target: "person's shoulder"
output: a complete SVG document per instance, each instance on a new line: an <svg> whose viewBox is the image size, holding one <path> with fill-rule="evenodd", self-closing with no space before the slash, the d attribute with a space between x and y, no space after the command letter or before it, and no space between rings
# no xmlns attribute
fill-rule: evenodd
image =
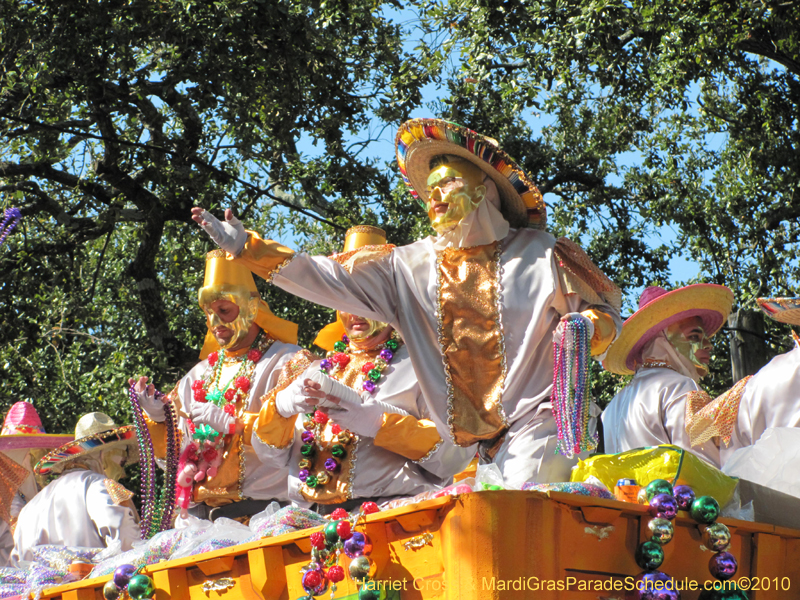
<svg viewBox="0 0 800 600"><path fill-rule="evenodd" d="M529 228L520 228L518 229L510 229L508 235L501 241L504 250L514 250L518 252L530 251L551 250L555 247L557 239L547 231Z"/></svg>

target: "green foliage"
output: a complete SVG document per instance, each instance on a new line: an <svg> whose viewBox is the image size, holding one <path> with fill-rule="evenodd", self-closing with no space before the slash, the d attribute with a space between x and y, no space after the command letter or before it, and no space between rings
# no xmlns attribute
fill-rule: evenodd
<svg viewBox="0 0 800 600"><path fill-rule="evenodd" d="M375 118L396 126L421 101L420 88L429 81L425 61L407 60L400 27L384 16L382 1L329 2L242 0L105 1L47 0L36 3L0 0L0 208L19 206L24 221L0 249L0 362L5 376L0 409L24 398L35 402L49 431L69 431L83 411L104 410L121 421L129 417L125 391L130 375L150 374L157 386L166 390L195 362L205 327L195 299L210 242L189 218L194 204L212 209L231 205L254 228L279 231L284 224L291 240L320 251L335 249L345 228L363 222L378 222L398 212L392 174L363 153ZM302 324L302 341L310 342L316 329L330 320L330 313L273 290L263 291L278 314ZM413 221L402 214L394 228L408 240ZM297 148L314 144L317 152L310 157Z"/></svg>

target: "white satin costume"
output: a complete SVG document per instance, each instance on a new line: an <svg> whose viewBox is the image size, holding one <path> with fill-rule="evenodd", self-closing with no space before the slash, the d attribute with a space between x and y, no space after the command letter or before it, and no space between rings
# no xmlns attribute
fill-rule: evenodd
<svg viewBox="0 0 800 600"><path fill-rule="evenodd" d="M643 351L643 359L669 363L674 368L660 367L640 367L629 384L617 394L603 411L602 418L606 453L613 454L643 447L671 444L692 452L718 467L719 463L719 450L712 440L693 448L685 428L685 417L687 394L701 389L695 378L699 379L696 369L673 348L662 331L657 337L646 345Z"/></svg>
<svg viewBox="0 0 800 600"><path fill-rule="evenodd" d="M373 398L404 410L409 416L384 413L383 423L375 438L357 436L347 447L347 454L331 481L315 488L310 488L299 479L303 428L303 415L286 418L273 411L268 417L263 411L254 429L253 447L264 463L272 462L278 467L289 469L289 497L300 506L307 506L311 503L334 504L357 498L389 499L400 496L412 496L448 483L453 473L463 470L474 455L474 449L460 447L440 439L428 412L408 351L404 344L396 351L390 364L383 372ZM374 360L379 352L375 351L364 355L353 354L340 380L358 392L361 379L357 376L365 362ZM279 390L275 394L299 394L304 380L312 373L319 370L319 362L315 361L290 384ZM319 473L328 454L319 453L314 458L313 474ZM329 422L325 430L326 443L331 439ZM330 417L335 422L336 410L328 410Z"/></svg>
<svg viewBox="0 0 800 600"><path fill-rule="evenodd" d="M596 307L595 337L604 333L606 347L619 329L619 290L594 266L582 250L568 240L530 229L506 229L509 233L497 241L470 247L436 248L441 239L429 237L355 266L351 273L333 259L296 253L274 242L262 240L251 231L242 251L234 260L244 262L250 270L288 292L330 308L391 324L403 337L430 414L440 436L466 448L482 441L483 453L501 468L508 486L519 486L526 481L567 481L574 460L556 454L556 426L551 411L550 397L553 377L553 333L562 315ZM483 212L479 209L466 217L465 221ZM480 206L492 210L485 201Z"/></svg>
<svg viewBox="0 0 800 600"><path fill-rule="evenodd" d="M796 346L791 351L777 356L755 374L746 384L741 396L737 417L732 432L730 446L721 445L720 452L723 465L737 449L756 443L766 429L781 427L800 427L800 347Z"/></svg>
<svg viewBox="0 0 800 600"><path fill-rule="evenodd" d="M105 548L117 539L121 542L123 551L131 549L132 543L140 538L138 520L130 502L111 494L116 484L104 475L85 469L69 470L49 484L24 506L19 515L14 535L14 548L11 558L12 565L34 559L31 550L34 546L48 544L74 547Z"/></svg>
<svg viewBox="0 0 800 600"><path fill-rule="evenodd" d="M254 452L251 443L252 427L259 412L264 394L275 386L283 366L299 349L297 345L274 341L264 353L254 369L246 405L241 416L246 428L241 436L228 436L222 463L217 474L195 485L193 498L196 503L204 503L213 507L244 499L286 501L287 497L286 479L288 474L287 469L277 469L272 465L263 464ZM209 366L208 359L204 359L183 377L169 395L181 413L189 414L194 401L192 384L206 374ZM147 422L152 435L156 456L162 460L166 454L166 428L163 424L163 416L147 415ZM179 416L179 430L185 447L191 438L188 419ZM226 382L232 378L240 367L240 363L224 365L220 380ZM245 471L239 471L243 463Z"/></svg>

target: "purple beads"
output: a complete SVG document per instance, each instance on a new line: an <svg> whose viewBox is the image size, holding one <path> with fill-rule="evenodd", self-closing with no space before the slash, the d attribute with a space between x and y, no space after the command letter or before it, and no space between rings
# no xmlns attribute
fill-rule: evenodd
<svg viewBox="0 0 800 600"><path fill-rule="evenodd" d="M393 359L393 355L392 351L387 348L384 348L384 349L380 351L379 355L382 359L388 363L389 362Z"/></svg>
<svg viewBox="0 0 800 600"><path fill-rule="evenodd" d="M677 516L678 506L676 499L674 497L667 494L658 494L650 500L650 514L655 517L671 520Z"/></svg>
<svg viewBox="0 0 800 600"><path fill-rule="evenodd" d="M305 482L307 479L309 475L309 470L307 469L301 469L298 474L298 479L299 477L300 481Z"/></svg>
<svg viewBox="0 0 800 600"><path fill-rule="evenodd" d="M314 436L313 432L306 430L301 434L301 437L302 441L306 444L310 443L314 440Z"/></svg>
<svg viewBox="0 0 800 600"><path fill-rule="evenodd" d="M340 465L336 459L332 458L327 458L324 463L324 469L329 472L334 472L338 470Z"/></svg>
<svg viewBox="0 0 800 600"><path fill-rule="evenodd" d="M676 485L673 490L673 494L678 504L679 510L689 511L691 507L691 505L695 498L695 494L691 487L684 485Z"/></svg>
<svg viewBox="0 0 800 600"><path fill-rule="evenodd" d="M136 567L130 564L123 564L116 568L113 576L114 584L120 589L125 589L131 578L136 571Z"/></svg>
<svg viewBox="0 0 800 600"><path fill-rule="evenodd" d="M738 567L735 557L730 552L720 552L713 555L709 562L709 571L714 577L720 580L728 580L736 574Z"/></svg>
<svg viewBox="0 0 800 600"><path fill-rule="evenodd" d="M351 537L344 542L344 552L350 559L370 553L372 548L372 547L370 542L366 535L357 531L353 531Z"/></svg>
<svg viewBox="0 0 800 600"><path fill-rule="evenodd" d="M332 368L332 362L328 359L326 358L321 361L320 366L321 369L327 372L328 371Z"/></svg>
<svg viewBox="0 0 800 600"><path fill-rule="evenodd" d="M369 393L374 393L376 387L375 383L370 380L366 380L362 385L362 388Z"/></svg>

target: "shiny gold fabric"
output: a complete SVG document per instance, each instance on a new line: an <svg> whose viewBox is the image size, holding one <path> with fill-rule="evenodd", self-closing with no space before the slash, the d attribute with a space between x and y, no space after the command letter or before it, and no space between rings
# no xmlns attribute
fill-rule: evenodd
<svg viewBox="0 0 800 600"><path fill-rule="evenodd" d="M11 524L11 515L10 513L12 502L19 488L25 480L28 475L27 469L2 453L0 453L0 518L7 523Z"/></svg>
<svg viewBox="0 0 800 600"><path fill-rule="evenodd" d="M441 440L434 423L426 419L418 419L409 415L404 416L396 414L385 413L381 427L374 439L375 446L381 447L414 461L418 461L427 455Z"/></svg>
<svg viewBox="0 0 800 600"><path fill-rule="evenodd" d="M262 443L275 448L284 448L292 443L294 437L295 423L298 415L287 418L280 415L275 408L275 395L287 387L313 363L316 358L312 353L306 350L302 350L297 353L286 363L282 369L276 386L262 398L262 407L258 417L257 424L253 431Z"/></svg>
<svg viewBox="0 0 800 600"><path fill-rule="evenodd" d="M585 310L580 314L592 321L594 328L594 334L591 340L591 355L594 356L602 355L616 337L616 327L614 321L609 315L594 309Z"/></svg>
<svg viewBox="0 0 800 600"><path fill-rule="evenodd" d="M601 271L595 266L587 254L576 244L567 238L563 237L557 240L553 251L558 263L561 282L567 293L577 293L583 299L592 304L609 304L618 311L621 309L621 290Z"/></svg>
<svg viewBox="0 0 800 600"><path fill-rule="evenodd" d="M502 432L507 426L501 403L506 373L504 341L500 324L498 271L499 267L499 246L497 242L488 245L465 248L446 248L439 258L439 341L445 361L448 389L449 416L448 421L457 445L468 446L479 441L493 438Z"/></svg>
<svg viewBox="0 0 800 600"><path fill-rule="evenodd" d="M115 505L123 505L132 499L134 493L127 489L121 484L113 479L107 478L102 482L113 501Z"/></svg>
<svg viewBox="0 0 800 600"><path fill-rule="evenodd" d="M276 242L260 238L256 232L248 231L248 237L241 253L236 257L227 256L229 261L242 264L253 273L269 281L280 268L294 257L294 251Z"/></svg>
<svg viewBox="0 0 800 600"><path fill-rule="evenodd" d="M710 396L704 391L698 391L690 392L687 397L685 413L685 428L693 446L699 445L715 437L719 437L726 446L730 445L732 433L737 420L740 402L747 382L753 376L747 376L739 381L729 390L712 400Z"/></svg>

